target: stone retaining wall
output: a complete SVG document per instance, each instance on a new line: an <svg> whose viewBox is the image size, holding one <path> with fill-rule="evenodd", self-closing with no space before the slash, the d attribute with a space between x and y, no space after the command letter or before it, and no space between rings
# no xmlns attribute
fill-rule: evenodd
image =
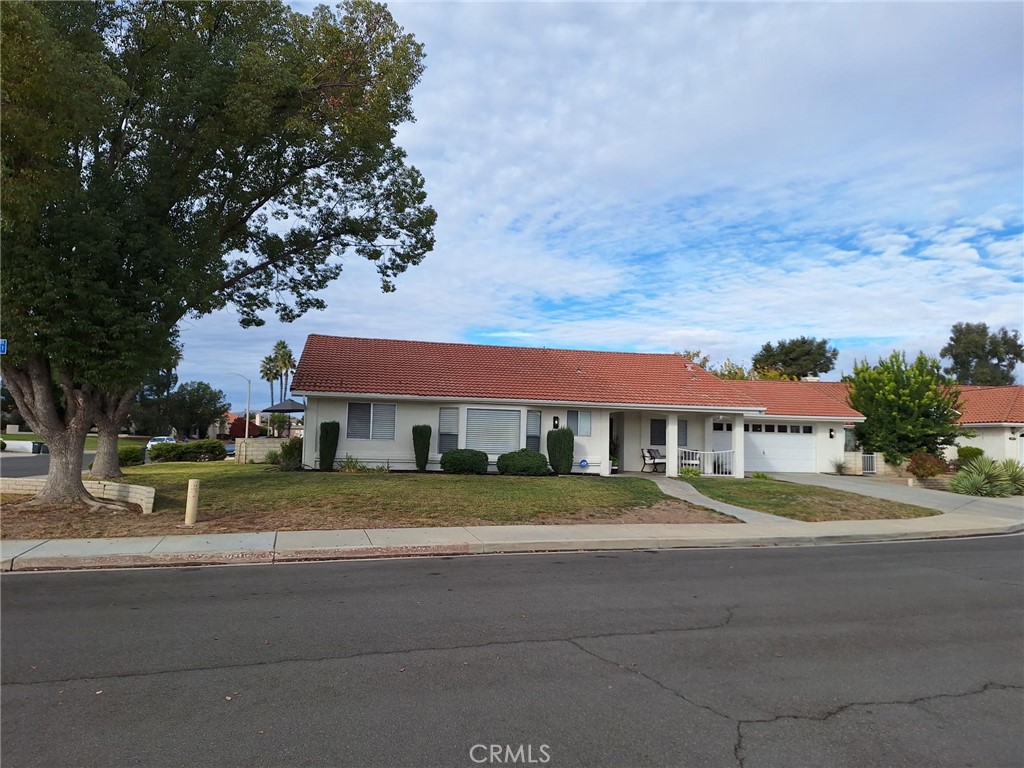
<svg viewBox="0 0 1024 768"><path fill-rule="evenodd" d="M86 480L84 484L88 492L94 496L101 499L138 504L142 509L144 514L151 514L153 510L156 489L149 487L104 481L96 481ZM34 495L42 489L45 483L45 478L0 478L0 493L16 495Z"/></svg>

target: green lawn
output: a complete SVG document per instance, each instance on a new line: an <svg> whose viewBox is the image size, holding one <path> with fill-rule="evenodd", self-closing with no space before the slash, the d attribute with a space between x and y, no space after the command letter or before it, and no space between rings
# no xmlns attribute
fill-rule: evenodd
<svg viewBox="0 0 1024 768"><path fill-rule="evenodd" d="M530 522L547 515L650 506L667 498L652 482L636 478L613 479L569 477L547 477L539 478L406 473L356 473L282 472L264 465L241 465L228 462L155 464L125 468L126 481L157 489L155 512L184 509L188 478L200 479L201 506L205 514L212 516L249 509L271 514L276 511L301 510L314 514L330 510L343 510L351 514L371 518L402 518L409 520L449 522L475 518L499 523Z"/></svg>
<svg viewBox="0 0 1024 768"><path fill-rule="evenodd" d="M22 432L10 435L6 434L0 435L4 441L29 441L46 442L33 433ZM132 444L140 444L145 445L149 438L144 436L136 438L131 437L119 439L119 447ZM93 434L88 434L85 439L85 451L96 451L99 438Z"/></svg>
<svg viewBox="0 0 1024 768"><path fill-rule="evenodd" d="M746 508L806 522L845 520L899 519L937 515L937 511L911 505L823 488L769 480L701 477L683 479L709 498Z"/></svg>

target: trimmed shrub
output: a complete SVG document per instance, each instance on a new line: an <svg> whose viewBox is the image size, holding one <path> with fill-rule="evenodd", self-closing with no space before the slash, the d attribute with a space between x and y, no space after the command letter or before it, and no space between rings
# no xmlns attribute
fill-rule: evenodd
<svg viewBox="0 0 1024 768"><path fill-rule="evenodd" d="M965 465L975 459L982 457L984 453L983 449L975 446L958 446L957 451L957 459L961 466Z"/></svg>
<svg viewBox="0 0 1024 768"><path fill-rule="evenodd" d="M140 465L144 463L144 445L140 444L121 445L118 450L119 465L122 467Z"/></svg>
<svg viewBox="0 0 1024 768"><path fill-rule="evenodd" d="M948 471L948 465L942 458L926 452L922 451L913 454L910 458L907 465L907 471L915 477L919 479L923 479L935 477Z"/></svg>
<svg viewBox="0 0 1024 768"><path fill-rule="evenodd" d="M198 462L218 460L223 460L226 456L226 448L217 440L197 440L186 443L161 443L154 446L149 453L153 462Z"/></svg>
<svg viewBox="0 0 1024 768"><path fill-rule="evenodd" d="M282 443L280 451L280 458L278 463L282 471L295 471L302 468L302 453L303 443L302 438L294 437Z"/></svg>
<svg viewBox="0 0 1024 768"><path fill-rule="evenodd" d="M527 448L523 448L516 451L503 454L498 457L496 464L499 474L525 476L546 476L550 474L547 458L542 454Z"/></svg>
<svg viewBox="0 0 1024 768"><path fill-rule="evenodd" d="M488 455L482 451L471 449L453 449L442 454L440 461L441 468L444 472L456 474L486 474L488 466Z"/></svg>
<svg viewBox="0 0 1024 768"><path fill-rule="evenodd" d="M1012 495L1013 487L1002 466L990 458L982 456L973 460L954 475L949 484L950 490L956 493L975 496L990 497L1004 497Z"/></svg>
<svg viewBox="0 0 1024 768"><path fill-rule="evenodd" d="M558 429L549 430L546 437L550 465L555 474L570 474L572 467L574 444L574 435L571 429L566 427Z"/></svg>
<svg viewBox="0 0 1024 768"><path fill-rule="evenodd" d="M416 465L418 470L425 471L427 466L432 429L430 425L414 425L412 428L412 434Z"/></svg>
<svg viewBox="0 0 1024 768"><path fill-rule="evenodd" d="M338 421L330 421L321 423L320 428L320 443L319 468L323 471L330 471L334 469L334 466L340 434L340 426Z"/></svg>
<svg viewBox="0 0 1024 768"><path fill-rule="evenodd" d="M681 478L697 478L701 477L701 470L696 467L688 466L681 469L678 476Z"/></svg>

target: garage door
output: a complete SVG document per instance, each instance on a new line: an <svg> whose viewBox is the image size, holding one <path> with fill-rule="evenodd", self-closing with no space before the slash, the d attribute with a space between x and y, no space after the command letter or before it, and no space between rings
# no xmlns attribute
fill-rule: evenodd
<svg viewBox="0 0 1024 768"><path fill-rule="evenodd" d="M745 431L744 437L745 471L812 473L816 471L816 454L813 427L797 425L759 424L747 424L751 431ZM728 450L731 446L731 433L715 432L714 441L716 450ZM808 428L813 431L805 432Z"/></svg>

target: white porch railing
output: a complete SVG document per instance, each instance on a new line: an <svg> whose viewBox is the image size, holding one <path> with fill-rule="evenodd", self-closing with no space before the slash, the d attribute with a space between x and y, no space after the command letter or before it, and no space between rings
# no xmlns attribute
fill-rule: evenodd
<svg viewBox="0 0 1024 768"><path fill-rule="evenodd" d="M721 476L732 476L734 450L714 451L700 451L689 449L679 449L679 464L681 470L687 467L699 468L702 475Z"/></svg>

